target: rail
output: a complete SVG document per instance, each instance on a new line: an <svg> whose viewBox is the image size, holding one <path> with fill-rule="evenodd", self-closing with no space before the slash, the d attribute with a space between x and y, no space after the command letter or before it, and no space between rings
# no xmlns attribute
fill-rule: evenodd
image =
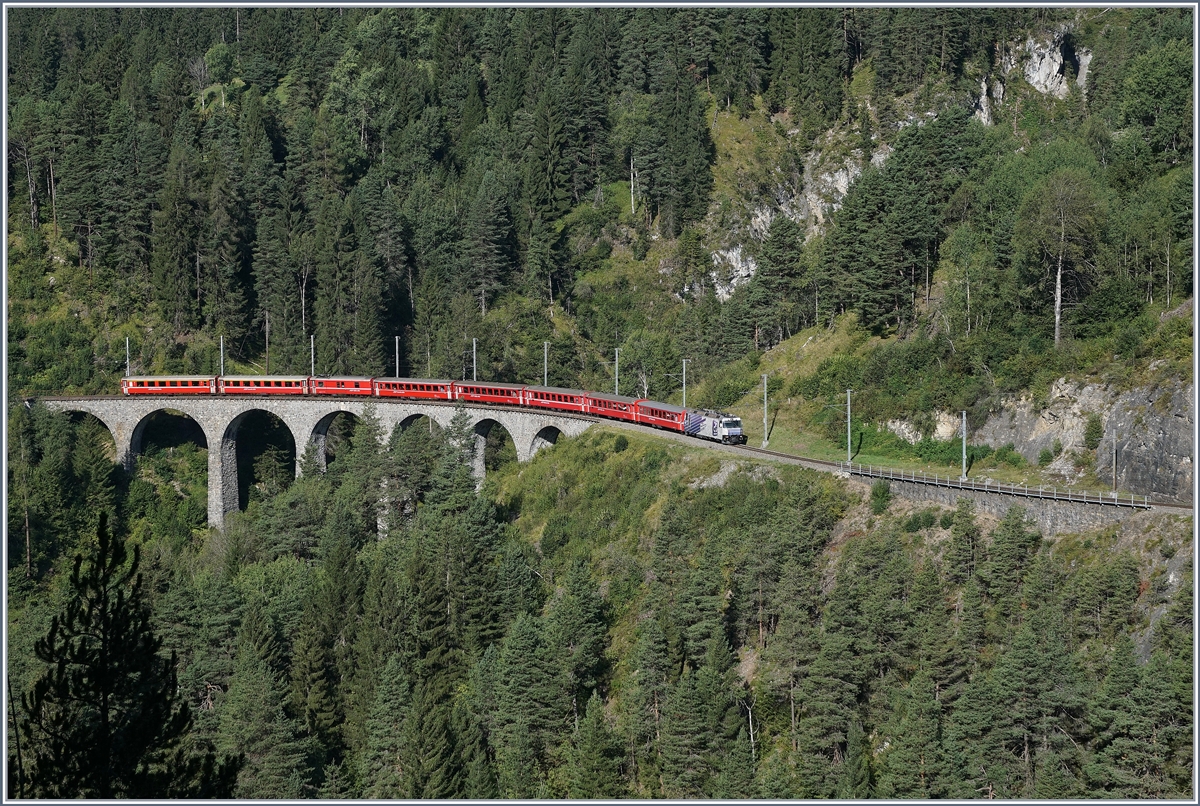
<svg viewBox="0 0 1200 806"><path fill-rule="evenodd" d="M1023 485L1004 484L985 479L982 483L952 475L928 474L921 472L896 470L841 461L833 462L815 459L742 445L721 447L744 452L770 456L789 461L821 466L853 475L929 485L957 489L1068 503L1079 503L1147 510L1157 507L1185 510L1191 510L1191 505L1159 501L1151 502L1148 496L1137 497L1133 494L1122 496L1115 493L1093 493L1041 486L1034 488ZM553 416L598 423L611 424L638 429L646 426L576 413L553 410ZM45 396L41 400L70 401L94 399L109 400L129 400L125 395ZM405 401L406 402L445 407L463 405L467 408L488 409L494 407L476 403L431 400ZM403 402L377 398L370 398L379 402ZM340 396L327 396L326 400L340 400ZM347 397L348 400L362 401L363 397ZM229 398L241 398L230 394Z"/></svg>
<svg viewBox="0 0 1200 806"><path fill-rule="evenodd" d="M985 479L982 483L951 475L928 474L916 471L893 470L874 466L842 462L836 462L838 469L851 475L923 484L941 487L1064 502L1071 502L1149 510L1153 506L1146 495L1139 501L1135 495L1121 496L1116 493L1091 493L1083 491L1060 490L1056 487L1047 488L1043 486L1031 488L1026 485L1004 484Z"/></svg>

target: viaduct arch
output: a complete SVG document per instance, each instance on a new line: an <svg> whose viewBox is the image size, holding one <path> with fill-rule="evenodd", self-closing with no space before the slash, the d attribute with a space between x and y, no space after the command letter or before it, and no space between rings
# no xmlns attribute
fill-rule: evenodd
<svg viewBox="0 0 1200 806"><path fill-rule="evenodd" d="M361 418L371 404L381 424L382 439L387 440L396 428L424 415L444 429L449 427L456 410L455 404L419 403L369 399L361 400L306 398L299 399L215 397L122 397L84 398L43 398L44 404L53 411L92 413L113 435L118 461L130 472L141 450L146 421L155 411L174 410L192 419L202 429L208 448L208 525L221 528L226 513L239 509L236 448L239 429L249 411L265 411L277 417L290 431L296 447L296 472L299 476L299 459L309 441L316 443L318 454L323 458L327 429L336 415L345 412ZM476 443L474 474L480 480L484 471L484 446L488 432L498 423L513 439L519 462L525 462L543 448L554 443L560 435L576 436L592 425L591 419L532 410L495 408L467 404L462 406L469 416Z"/></svg>

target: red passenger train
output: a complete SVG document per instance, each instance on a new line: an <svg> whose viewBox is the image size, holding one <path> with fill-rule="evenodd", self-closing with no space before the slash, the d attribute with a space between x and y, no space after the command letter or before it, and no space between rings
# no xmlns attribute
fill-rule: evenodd
<svg viewBox="0 0 1200 806"><path fill-rule="evenodd" d="M331 396L350 396L408 400L456 401L534 408L590 415L645 425L726 443L744 444L746 440L740 419L717 412L685 408L648 399L562 388L486 382L377 377L267 376L206 376L183 375L126 377L121 380L124 395Z"/></svg>

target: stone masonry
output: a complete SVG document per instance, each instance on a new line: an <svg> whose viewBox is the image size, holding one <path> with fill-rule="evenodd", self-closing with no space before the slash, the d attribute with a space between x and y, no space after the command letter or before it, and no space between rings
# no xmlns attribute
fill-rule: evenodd
<svg viewBox="0 0 1200 806"><path fill-rule="evenodd" d="M99 419L113 435L118 461L129 471L141 451L143 431L148 418L153 412L168 410L182 413L197 423L204 434L208 451L208 525L220 528L225 514L238 508L236 441L239 428L250 411L265 411L278 417L291 431L297 454L297 476L299 472L299 458L308 442L316 442L319 456L323 458L326 432L337 414L345 412L361 418L365 408L373 403L386 440L397 427L405 427L423 415L447 429L455 413L455 404L309 398L161 397L114 396L91 398L45 398L43 402L51 410L85 412ZM560 435L575 436L586 430L594 421L584 417L519 409L464 405L476 435L475 476L483 478L483 447L490 429L499 424L512 437L519 462L525 462L542 448L553 444Z"/></svg>

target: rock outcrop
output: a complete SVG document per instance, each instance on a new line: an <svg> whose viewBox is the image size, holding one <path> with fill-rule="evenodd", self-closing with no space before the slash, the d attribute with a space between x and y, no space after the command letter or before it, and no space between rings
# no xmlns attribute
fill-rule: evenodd
<svg viewBox="0 0 1200 806"><path fill-rule="evenodd" d="M1072 451L1087 452L1085 432L1090 414L1100 417L1104 431L1099 446L1095 448L1096 475L1107 483L1112 484L1113 439L1116 443L1117 487L1122 490L1182 502L1192 502L1194 441L1194 386L1181 384L1139 389L1118 393L1098 384L1076 385L1061 379L1052 386L1046 404L1037 407L1028 397L1007 402L974 433L971 440L997 447L1010 443L1028 460L1035 463L1041 450L1053 448L1056 441L1062 444L1064 457Z"/></svg>

